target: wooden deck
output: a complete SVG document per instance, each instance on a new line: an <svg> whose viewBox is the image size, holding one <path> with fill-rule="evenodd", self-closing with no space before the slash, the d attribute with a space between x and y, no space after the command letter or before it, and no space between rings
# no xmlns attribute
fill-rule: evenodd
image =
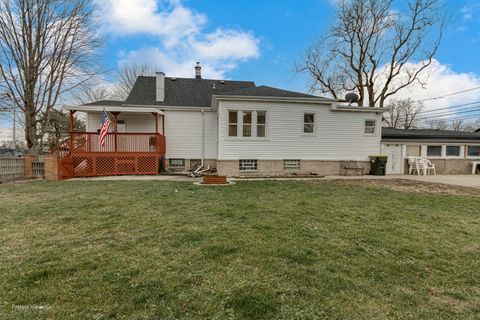
<svg viewBox="0 0 480 320"><path fill-rule="evenodd" d="M165 136L158 133L108 133L104 146L101 146L99 142L99 133L95 132L72 132L69 139L65 141L52 152L59 154L59 179L62 180L77 177L87 177L117 175L151 175L158 174L161 162L165 154L166 148Z"/></svg>

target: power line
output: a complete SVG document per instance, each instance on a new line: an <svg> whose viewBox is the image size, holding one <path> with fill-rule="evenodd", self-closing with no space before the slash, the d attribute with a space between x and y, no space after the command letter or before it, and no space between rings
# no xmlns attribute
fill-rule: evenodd
<svg viewBox="0 0 480 320"><path fill-rule="evenodd" d="M420 116L416 119L433 118L438 117L442 117L459 114L469 113L476 112L480 112L480 105L479 105L475 107L467 110L455 111L444 112L442 113L431 115L429 114L425 116Z"/></svg>
<svg viewBox="0 0 480 320"><path fill-rule="evenodd" d="M479 103L480 103L480 100L477 101L469 103L455 105L447 106L449 107L444 107L436 109L421 111L418 114L432 113L442 110L450 109L467 106L472 105Z"/></svg>
<svg viewBox="0 0 480 320"><path fill-rule="evenodd" d="M479 87L476 87L460 91L447 94L440 96L430 98L414 101L415 102L421 102L435 100L440 99L451 96L455 95L480 89L480 85Z"/></svg>

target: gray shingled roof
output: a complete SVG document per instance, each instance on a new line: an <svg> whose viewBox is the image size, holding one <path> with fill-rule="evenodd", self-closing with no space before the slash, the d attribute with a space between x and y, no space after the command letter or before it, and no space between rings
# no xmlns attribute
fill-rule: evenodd
<svg viewBox="0 0 480 320"><path fill-rule="evenodd" d="M101 100L95 102L84 104L85 105L106 106L119 106L123 104L124 102L125 101L111 100Z"/></svg>
<svg viewBox="0 0 480 320"><path fill-rule="evenodd" d="M480 140L480 132L455 131L447 130L425 129L404 129L382 128L382 139L413 139L424 140L433 139L456 140L461 139L476 140Z"/></svg>
<svg viewBox="0 0 480 320"><path fill-rule="evenodd" d="M220 95L244 96L274 97L295 98L315 98L329 100L326 98L320 98L322 97L307 94L296 92L265 86L260 86L256 87L252 87L235 90L225 92Z"/></svg>
<svg viewBox="0 0 480 320"><path fill-rule="evenodd" d="M234 81L220 80L202 79L180 78L165 77L165 100L162 102L156 102L156 77L152 76L140 76L135 83L133 88L124 104L139 105L153 105L176 106L201 107L211 107L212 95L234 90L251 87L255 87L255 83L250 81Z"/></svg>

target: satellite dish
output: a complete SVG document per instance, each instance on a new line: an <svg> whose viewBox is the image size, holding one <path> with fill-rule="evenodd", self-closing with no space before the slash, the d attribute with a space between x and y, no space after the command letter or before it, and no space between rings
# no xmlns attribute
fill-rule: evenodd
<svg viewBox="0 0 480 320"><path fill-rule="evenodd" d="M358 102L359 96L355 93L348 93L347 95L346 93L345 100L350 103L348 104L356 103Z"/></svg>

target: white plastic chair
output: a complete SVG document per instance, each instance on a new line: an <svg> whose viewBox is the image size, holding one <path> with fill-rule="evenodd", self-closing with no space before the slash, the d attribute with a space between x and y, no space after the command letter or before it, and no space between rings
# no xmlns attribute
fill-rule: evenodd
<svg viewBox="0 0 480 320"><path fill-rule="evenodd" d="M419 165L419 158L411 157L408 158L409 170L409 175L411 175L416 171L418 175L420 174Z"/></svg>
<svg viewBox="0 0 480 320"><path fill-rule="evenodd" d="M428 159L424 159L426 160L424 165L424 169L426 173L427 176L429 169L431 172L432 170L435 176L436 174L435 165L429 160Z"/></svg>

